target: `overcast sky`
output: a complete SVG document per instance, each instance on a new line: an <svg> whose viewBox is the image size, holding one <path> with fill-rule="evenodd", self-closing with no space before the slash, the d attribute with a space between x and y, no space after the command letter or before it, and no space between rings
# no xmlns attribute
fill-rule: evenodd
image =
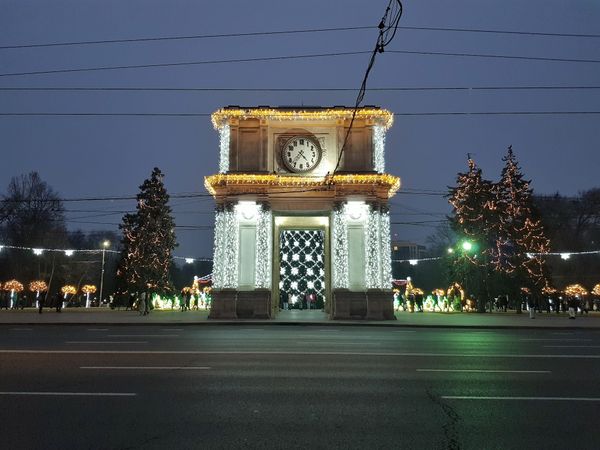
<svg viewBox="0 0 600 450"><path fill-rule="evenodd" d="M224 105L354 105L356 92L295 92L17 91L1 90L10 87L311 88L359 88L369 54L317 58L8 76L4 74L66 69L364 51L372 50L377 34L376 28L363 30L84 45L0 49L0 107L0 113L210 113ZM466 153L471 152L487 178L498 179L507 145L512 145L525 174L538 194L572 194L600 185L600 114L504 115L398 115L387 139L387 171L401 177L403 188L392 201L393 222L418 222L440 220L450 207L440 195L417 195L415 191L444 191L466 167ZM204 193L203 177L217 172L218 140L208 117L58 116L0 116L0 191L4 192L11 176L35 170L65 198L135 195L142 182L156 165L163 171L170 194ZM371 26L378 24L388 1L230 1L226 2L182 1L0 0L0 46L46 43ZM386 52L377 56L368 87L415 87L600 86L600 38L401 29ZM405 1L401 27L432 27L550 33L600 35L600 2L595 0ZM600 88L559 90L368 91L364 104L379 105L395 113L600 111ZM178 256L212 256L213 201L208 197L172 199L177 225L207 227L203 229L178 229ZM70 229L117 229L123 211L133 208L133 201L66 203ZM392 225L395 238L424 242L435 223ZM516 56L577 60L562 61L391 53L395 50Z"/></svg>

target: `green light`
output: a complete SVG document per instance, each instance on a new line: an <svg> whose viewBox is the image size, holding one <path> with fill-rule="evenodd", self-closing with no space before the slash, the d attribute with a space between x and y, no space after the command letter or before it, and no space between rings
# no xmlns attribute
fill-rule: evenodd
<svg viewBox="0 0 600 450"><path fill-rule="evenodd" d="M455 251L451 248L448 248L447 251L450 255L451 254Z"/></svg>
<svg viewBox="0 0 600 450"><path fill-rule="evenodd" d="M468 241L464 241L462 244L462 246L463 250L467 251L467 252L472 250L473 246L473 244L472 243Z"/></svg>

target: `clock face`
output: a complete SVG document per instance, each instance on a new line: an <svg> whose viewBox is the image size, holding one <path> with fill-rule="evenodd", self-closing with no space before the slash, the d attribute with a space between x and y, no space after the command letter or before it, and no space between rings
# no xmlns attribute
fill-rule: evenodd
<svg viewBox="0 0 600 450"><path fill-rule="evenodd" d="M319 145L315 139L311 137L301 136L296 136L289 139L285 144L281 151L281 155L283 162L288 169L293 172L300 173L308 172L314 169L320 162L322 153Z"/></svg>

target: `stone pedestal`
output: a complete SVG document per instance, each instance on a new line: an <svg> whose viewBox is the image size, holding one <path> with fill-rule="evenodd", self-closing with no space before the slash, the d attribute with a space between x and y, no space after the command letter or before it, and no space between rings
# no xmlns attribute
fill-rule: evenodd
<svg viewBox="0 0 600 450"><path fill-rule="evenodd" d="M237 291L233 289L225 289L221 290L213 290L212 295L211 312L210 310L209 319L237 319L236 309Z"/></svg>
<svg viewBox="0 0 600 450"><path fill-rule="evenodd" d="M253 291L239 291L237 294L237 302L236 309L237 317L240 318L271 319L271 292L267 289L257 289Z"/></svg>
<svg viewBox="0 0 600 450"><path fill-rule="evenodd" d="M371 320L396 320L393 308L393 292L389 290L369 289L366 294L367 308L367 314L366 319Z"/></svg>
<svg viewBox="0 0 600 450"><path fill-rule="evenodd" d="M336 289L333 293L333 298L334 308L333 319L344 320L358 319L375 320L395 320L393 308L393 296L391 291L385 290L369 290L366 292L353 292L346 289Z"/></svg>

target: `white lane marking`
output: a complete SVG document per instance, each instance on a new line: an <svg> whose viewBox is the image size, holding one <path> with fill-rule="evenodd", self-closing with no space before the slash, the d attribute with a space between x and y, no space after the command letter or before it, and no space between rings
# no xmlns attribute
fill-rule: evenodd
<svg viewBox="0 0 600 450"><path fill-rule="evenodd" d="M150 337L178 337L181 335L177 334L108 334L107 337L124 337L131 338Z"/></svg>
<svg viewBox="0 0 600 450"><path fill-rule="evenodd" d="M416 369L417 372L439 372L476 373L519 373L536 374L551 373L551 371L543 370L496 370L474 369Z"/></svg>
<svg viewBox="0 0 600 450"><path fill-rule="evenodd" d="M9 391L5 392L0 392L0 395L15 395L38 396L96 396L119 397L125 397L136 396L136 393L123 393L101 392L37 392L15 391Z"/></svg>
<svg viewBox="0 0 600 450"><path fill-rule="evenodd" d="M546 345L545 348L600 348L600 345Z"/></svg>
<svg viewBox="0 0 600 450"><path fill-rule="evenodd" d="M584 338L522 338L519 340L524 341L592 341L592 339Z"/></svg>
<svg viewBox="0 0 600 450"><path fill-rule="evenodd" d="M149 342L145 341L65 341L66 344L146 344Z"/></svg>
<svg viewBox="0 0 600 450"><path fill-rule="evenodd" d="M533 401L576 401L595 402L599 402L600 398L586 397L514 397L492 396L441 396L442 399L455 400L500 400Z"/></svg>
<svg viewBox="0 0 600 450"><path fill-rule="evenodd" d="M311 345L319 344L335 346L340 345L352 345L356 346L363 345L382 345L381 343L363 342L339 342L323 341L319 342L311 341L310 344ZM307 345L307 343L305 342L296 342L297 345Z"/></svg>
<svg viewBox="0 0 600 450"><path fill-rule="evenodd" d="M88 331L108 331L108 328L90 328L88 329L86 330Z"/></svg>
<svg viewBox="0 0 600 450"><path fill-rule="evenodd" d="M32 331L32 329L30 328L12 328L9 330L14 331Z"/></svg>
<svg viewBox="0 0 600 450"><path fill-rule="evenodd" d="M83 366L79 369L98 370L210 370L212 367L204 366Z"/></svg>
<svg viewBox="0 0 600 450"><path fill-rule="evenodd" d="M182 355L246 355L319 356L355 356L378 357L417 357L488 358L499 359L503 358L512 359L600 359L600 355L558 354L469 354L447 353L421 353L399 352L340 352L272 351L231 351L223 350L208 351L184 350L180 351L144 350L44 350L22 349L0 349L0 354L158 354L163 355L167 354Z"/></svg>

